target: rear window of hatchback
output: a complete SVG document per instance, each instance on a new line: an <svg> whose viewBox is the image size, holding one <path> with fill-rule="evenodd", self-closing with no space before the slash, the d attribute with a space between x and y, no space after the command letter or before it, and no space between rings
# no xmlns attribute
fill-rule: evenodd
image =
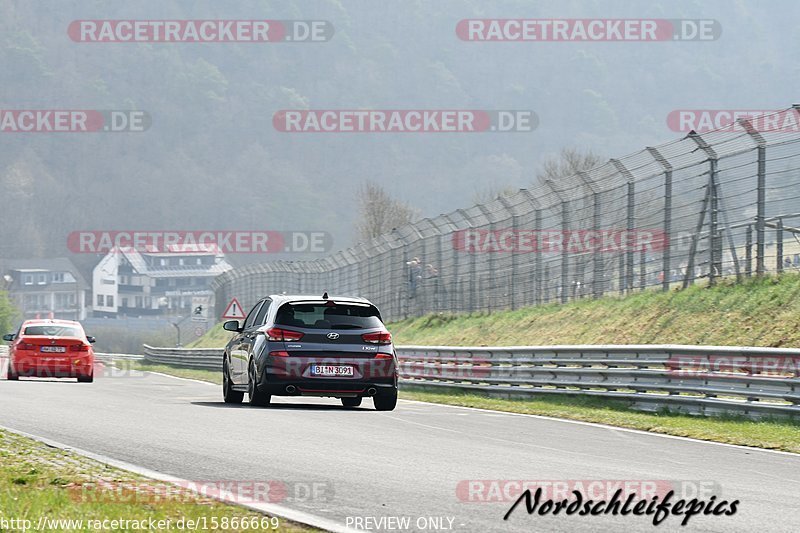
<svg viewBox="0 0 800 533"><path fill-rule="evenodd" d="M299 302L283 304L278 310L275 321L276 325L315 329L369 329L383 326L378 310L374 306L366 304L336 303L308 303Z"/></svg>

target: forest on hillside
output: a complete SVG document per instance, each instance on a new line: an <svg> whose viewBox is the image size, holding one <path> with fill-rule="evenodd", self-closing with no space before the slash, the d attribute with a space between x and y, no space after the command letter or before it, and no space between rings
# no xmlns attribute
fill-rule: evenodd
<svg viewBox="0 0 800 533"><path fill-rule="evenodd" d="M59 2L43 10L44 2L1 0L0 5L0 109L133 109L146 111L153 121L147 132L74 134L40 133L0 133L0 190L2 194L0 257L38 257L67 255L66 234L78 230L149 229L199 230L206 229L329 230L336 250L354 243L357 211L352 204L360 186L371 180L427 217L472 204L475 196L490 187L524 187L532 181L543 161L565 147L578 147L612 158L681 136L666 127L670 110L704 108L784 108L792 104L798 66L785 43L797 39L798 3L786 0L770 3L770 11L786 14L779 18L746 1L635 2L631 1L441 1L375 2L367 0L257 1L236 2L153 0L133 3ZM604 43L477 43L460 41L454 29L461 18L490 17L611 17L710 18L721 22L723 36L712 42ZM540 123L533 132L460 134L366 133L312 134L282 133L272 127L273 114L284 109L523 109L535 111ZM71 21L79 19L263 19L328 20L336 30L331 41L320 43L170 43L114 44L72 42L66 32ZM239 256L234 263L268 259L262 256ZM86 265L96 258L78 257Z"/></svg>

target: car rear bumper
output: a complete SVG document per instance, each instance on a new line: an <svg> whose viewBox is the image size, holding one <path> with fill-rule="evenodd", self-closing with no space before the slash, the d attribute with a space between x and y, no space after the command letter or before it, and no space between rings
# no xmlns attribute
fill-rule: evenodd
<svg viewBox="0 0 800 533"><path fill-rule="evenodd" d="M397 367L394 359L379 359L359 357L269 357L259 375L259 390L266 394L280 396L365 397L390 394L397 391ZM353 367L353 375L349 377L314 376L311 372L311 366L319 365L348 366Z"/></svg>
<svg viewBox="0 0 800 533"><path fill-rule="evenodd" d="M392 382L359 382L338 380L321 382L316 380L300 380L288 382L278 382L262 381L259 390L266 394L277 396L308 396L331 397L362 397L379 396L391 394L397 390L396 384Z"/></svg>
<svg viewBox="0 0 800 533"><path fill-rule="evenodd" d="M10 368L16 374L23 377L70 377L89 376L93 375L94 358L90 356L75 356L51 357L36 357L12 358L10 362Z"/></svg>

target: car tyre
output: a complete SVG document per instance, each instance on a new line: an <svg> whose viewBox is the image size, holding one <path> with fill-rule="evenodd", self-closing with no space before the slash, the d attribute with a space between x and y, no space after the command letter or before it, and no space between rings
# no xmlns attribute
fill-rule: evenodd
<svg viewBox="0 0 800 533"><path fill-rule="evenodd" d="M12 381L16 381L19 379L19 375L12 369L10 365L9 366L7 370L7 380Z"/></svg>
<svg viewBox="0 0 800 533"><path fill-rule="evenodd" d="M248 372L248 390L249 404L253 406L268 406L271 400L271 396L260 391L258 389L256 385L255 363L251 360Z"/></svg>
<svg viewBox="0 0 800 533"><path fill-rule="evenodd" d="M92 383L93 381L93 373L89 375L81 375L77 376L77 379L78 383Z"/></svg>
<svg viewBox="0 0 800 533"><path fill-rule="evenodd" d="M373 397L374 408L378 411L391 411L395 409L397 402L398 397L397 394L397 390L395 389L390 393L383 395L378 395Z"/></svg>
<svg viewBox="0 0 800 533"><path fill-rule="evenodd" d="M341 402L344 407L359 407L362 402L362 397L341 397Z"/></svg>
<svg viewBox="0 0 800 533"><path fill-rule="evenodd" d="M227 359L226 357L223 362L223 395L224 403L231 404L239 404L243 401L244 393L245 392L233 390L232 382L230 377Z"/></svg>

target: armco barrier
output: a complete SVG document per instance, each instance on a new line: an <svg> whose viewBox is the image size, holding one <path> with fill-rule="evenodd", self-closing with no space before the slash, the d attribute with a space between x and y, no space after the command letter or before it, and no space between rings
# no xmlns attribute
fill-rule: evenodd
<svg viewBox="0 0 800 533"><path fill-rule="evenodd" d="M145 360L152 363L211 370L222 370L222 348L191 349L183 348L162 348L152 347L145 344L144 346Z"/></svg>
<svg viewBox="0 0 800 533"><path fill-rule="evenodd" d="M753 417L770 416L800 416L800 349L665 345L566 345L562 346L497 347L397 346L402 386L422 387L430 391L470 391L505 397L529 397L536 394L578 394L628 400L634 407L645 410L665 409L695 414L740 414ZM221 349L156 348L145 345L145 358L150 362L197 368L221 370Z"/></svg>

